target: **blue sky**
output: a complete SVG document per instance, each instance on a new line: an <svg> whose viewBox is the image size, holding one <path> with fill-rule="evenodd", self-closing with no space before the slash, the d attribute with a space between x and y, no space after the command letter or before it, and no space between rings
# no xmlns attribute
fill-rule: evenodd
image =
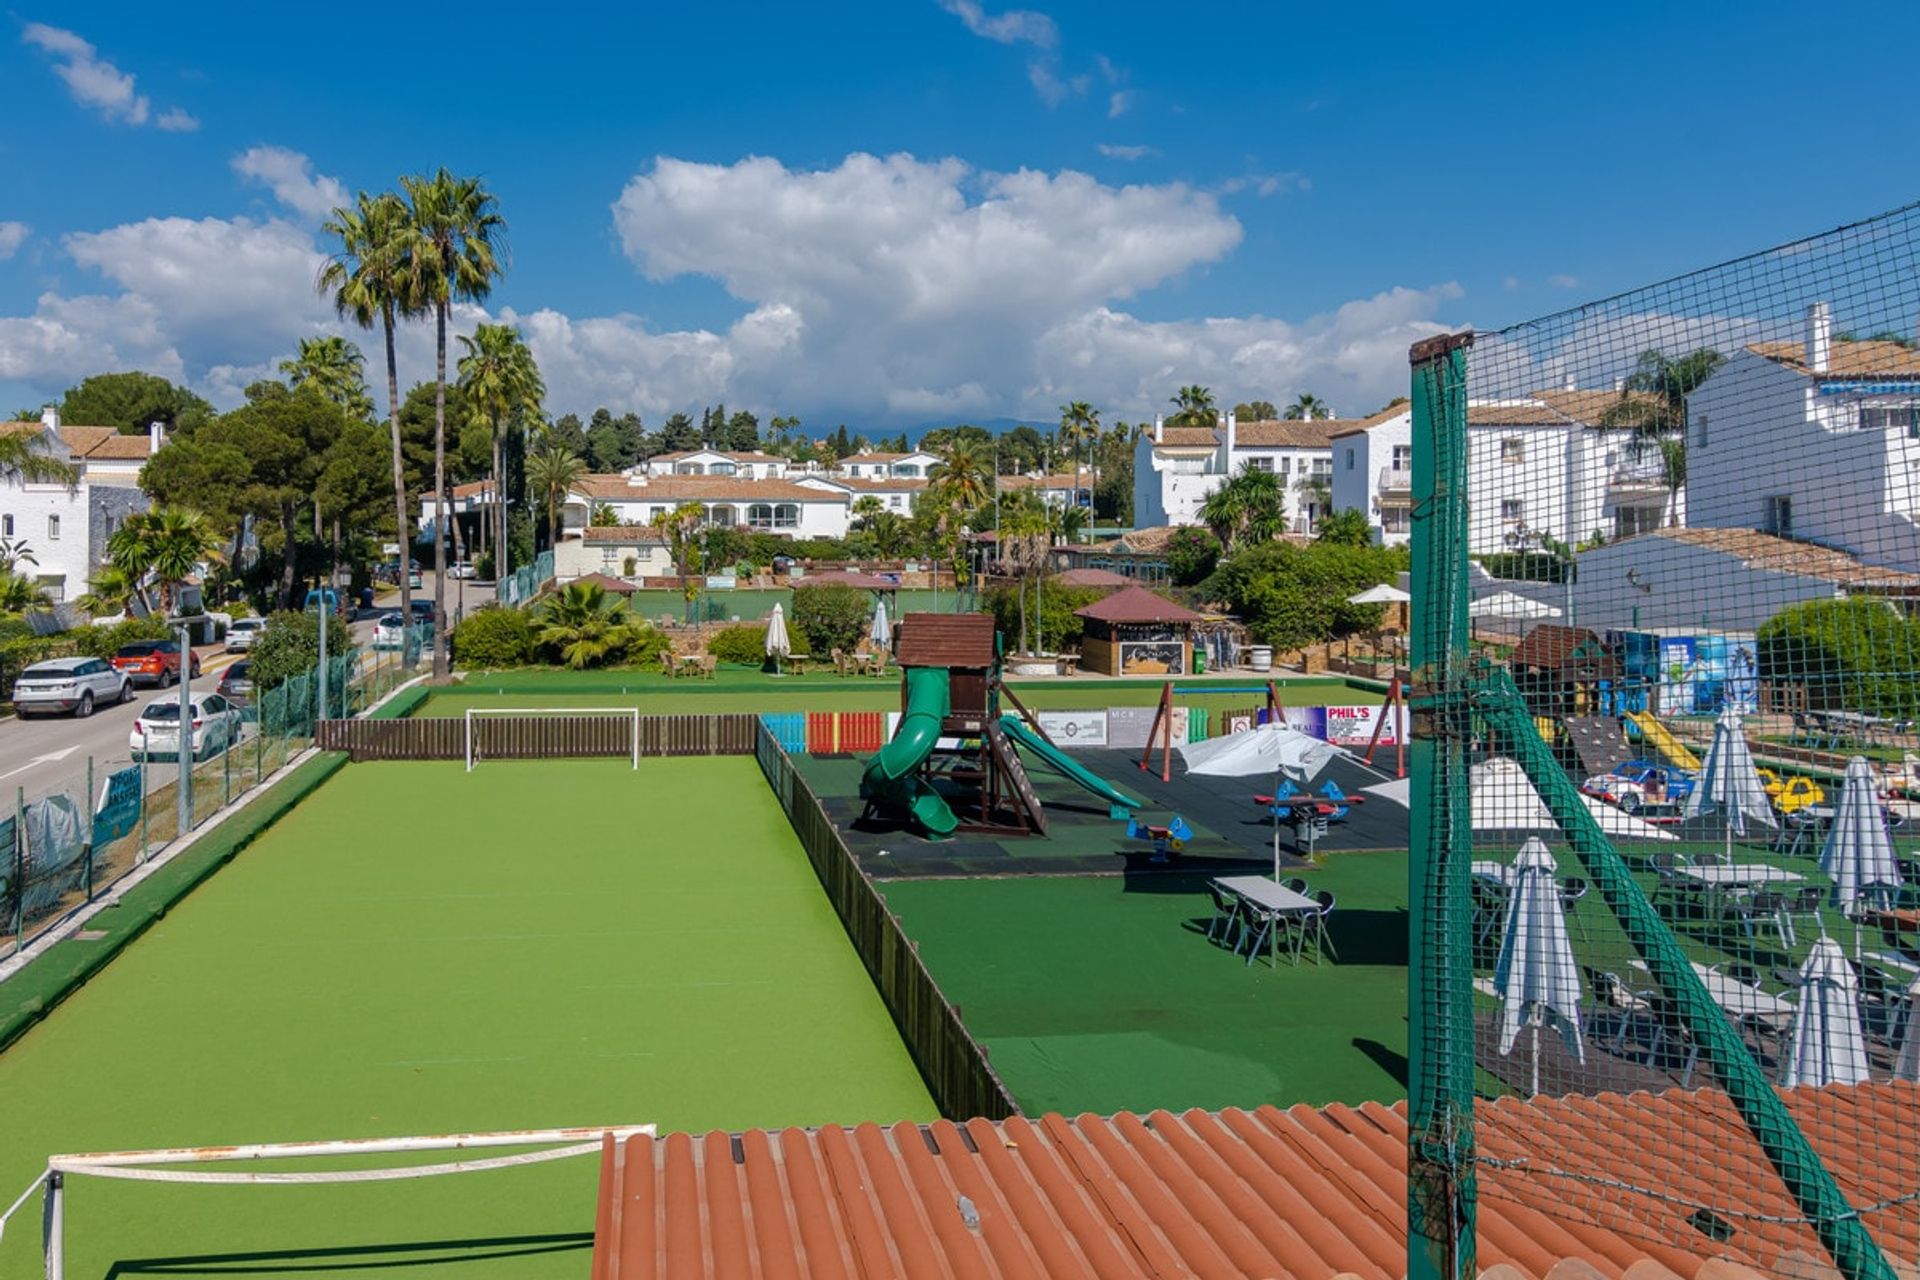
<svg viewBox="0 0 1920 1280"><path fill-rule="evenodd" d="M1499 326L1867 215L1920 196L1908 76L1871 50L1913 47L1920 6L1860 6L1812 23L1804 6L1484 6L1438 21L1431 7L1069 4L1019 10L961 0L874 4L629 6L605 13L469 4L442 27L442 56L426 58L421 27L390 55L279 7L95 5L13 10L0 32L0 67L13 91L0 166L0 411L38 402L89 371L136 366L189 382L222 403L330 317L310 288L320 214L334 195L439 165L484 175L509 218L512 269L486 308L527 330L561 412L608 404L659 417L714 401L858 426L1046 415L1064 398L1091 398L1113 419L1149 416L1183 382L1209 384L1224 401L1315 392L1347 414L1369 411L1402 386L1406 342L1442 326ZM430 350L417 331L403 343L403 381L430 376Z"/></svg>

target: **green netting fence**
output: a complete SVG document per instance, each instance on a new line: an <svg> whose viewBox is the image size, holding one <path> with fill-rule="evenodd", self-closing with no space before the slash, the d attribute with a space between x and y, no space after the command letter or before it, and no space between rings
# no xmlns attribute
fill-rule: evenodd
<svg viewBox="0 0 1920 1280"><path fill-rule="evenodd" d="M321 712L321 676L317 668L260 695L255 703L238 707L239 718L229 731L203 730L198 751L188 751L184 772L178 752L125 752L79 759L55 783L13 788L0 813L0 961L12 955L89 902L112 892L123 878L251 792L312 745L315 719ZM328 719L359 715L410 676L398 653L359 651L328 660L324 709ZM193 693L218 697L208 675Z"/></svg>
<svg viewBox="0 0 1920 1280"><path fill-rule="evenodd" d="M1408 411L1374 429L1371 449L1412 448L1413 706L1410 1206L1412 1275L1470 1276L1503 1256L1515 1222L1548 1220L1571 1242L1600 1229L1647 1256L1731 1257L1768 1274L1892 1278L1920 1257L1920 762L1920 205L1495 332L1444 335L1415 346Z"/></svg>
<svg viewBox="0 0 1920 1280"><path fill-rule="evenodd" d="M537 554L531 563L513 571L496 584L496 597L500 603L510 606L517 606L532 600L545 585L555 578L554 554L549 550Z"/></svg>

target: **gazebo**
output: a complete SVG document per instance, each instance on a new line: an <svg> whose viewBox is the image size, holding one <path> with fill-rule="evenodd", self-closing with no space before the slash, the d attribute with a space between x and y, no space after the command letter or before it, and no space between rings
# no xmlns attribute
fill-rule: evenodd
<svg viewBox="0 0 1920 1280"><path fill-rule="evenodd" d="M1082 646L1082 668L1107 675L1137 674L1178 674L1188 670L1191 660L1191 627L1202 620L1200 615L1139 586L1128 586L1076 612L1086 622Z"/></svg>

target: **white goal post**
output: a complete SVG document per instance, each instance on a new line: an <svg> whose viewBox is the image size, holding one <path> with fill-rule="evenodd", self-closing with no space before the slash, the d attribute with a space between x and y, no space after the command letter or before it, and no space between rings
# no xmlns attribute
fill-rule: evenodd
<svg viewBox="0 0 1920 1280"><path fill-rule="evenodd" d="M0 1216L0 1240L13 1216L43 1187L43 1257L47 1280L64 1280L65 1180L76 1175L151 1182L244 1185L311 1185L388 1181L484 1171L579 1157L600 1152L607 1136L619 1141L637 1135L654 1135L654 1124L486 1132L391 1138L272 1143L55 1155L49 1158L45 1169ZM471 1152L510 1147L542 1148L503 1155L456 1159L430 1164L298 1172L235 1172L157 1167L243 1161L365 1156L442 1151Z"/></svg>
<svg viewBox="0 0 1920 1280"><path fill-rule="evenodd" d="M637 707L569 708L537 707L511 707L481 708L467 708L464 718L464 754L466 771L471 772L482 755L482 745L476 731L476 724L487 719L559 719L597 717L626 719L629 724L629 752L633 769L638 770L640 757L640 727L641 713Z"/></svg>

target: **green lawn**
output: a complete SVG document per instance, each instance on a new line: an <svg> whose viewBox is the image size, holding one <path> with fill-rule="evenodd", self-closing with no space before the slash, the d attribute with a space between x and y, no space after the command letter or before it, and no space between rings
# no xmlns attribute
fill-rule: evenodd
<svg viewBox="0 0 1920 1280"><path fill-rule="evenodd" d="M649 760L638 774L615 761L493 763L468 776L458 763L350 765L159 922L124 955L0 1057L0 1184L10 1201L52 1152L638 1122L687 1131L933 1117L936 1108L752 760ZM215 1254L221 1274L399 1267L458 1256L461 1277L584 1275L598 1162L588 1159L505 1172L345 1188L170 1188L76 1180L69 1207L69 1276L97 1277L133 1259ZM38 1275L38 1225L19 1219L0 1250L0 1276Z"/></svg>
<svg viewBox="0 0 1920 1280"><path fill-rule="evenodd" d="M1324 866L1303 873L1314 888L1334 890L1339 902L1333 931L1340 963L1250 966L1203 936L1212 909L1203 878L1172 875L890 881L882 889L932 971L1025 1111L1077 1112L1399 1099L1405 1096L1407 859L1404 853L1333 855Z"/></svg>

